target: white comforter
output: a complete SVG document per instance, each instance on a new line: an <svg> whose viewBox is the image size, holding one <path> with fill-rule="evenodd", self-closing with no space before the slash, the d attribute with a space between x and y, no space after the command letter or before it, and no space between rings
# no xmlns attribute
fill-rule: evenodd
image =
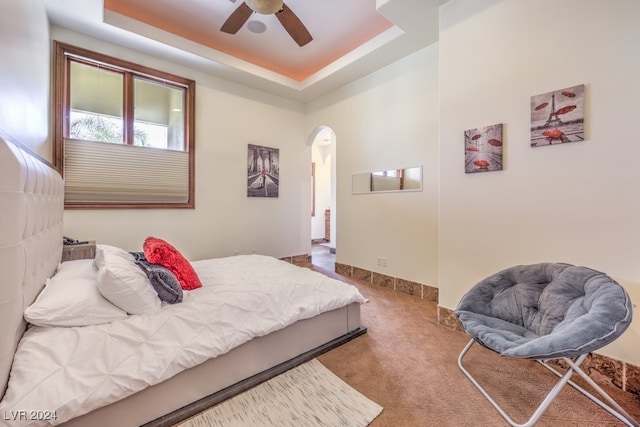
<svg viewBox="0 0 640 427"><path fill-rule="evenodd" d="M163 306L159 313L151 315L134 315L122 320L96 326L57 328L32 326L25 334L20 343L14 362L6 395L0 405L0 414L15 414L19 411L37 410L55 412L57 419L48 422L58 424L125 397L221 354L256 337L266 335L300 320L356 302L366 301L355 287L303 268L267 256L249 255L193 262L194 266L204 285L201 289L186 292L182 304ZM47 421L26 420L18 422L12 420L11 425L27 426L48 425ZM1 420L16 417L4 416Z"/></svg>

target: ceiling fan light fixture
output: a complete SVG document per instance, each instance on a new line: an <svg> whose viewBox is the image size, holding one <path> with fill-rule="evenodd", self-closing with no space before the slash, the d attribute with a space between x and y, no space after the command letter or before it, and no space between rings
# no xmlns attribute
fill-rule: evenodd
<svg viewBox="0 0 640 427"><path fill-rule="evenodd" d="M254 11L261 14L273 14L280 11L283 7L283 0L245 0L245 3Z"/></svg>
<svg viewBox="0 0 640 427"><path fill-rule="evenodd" d="M266 26L263 22L255 20L252 20L247 23L247 28L250 32L258 34L264 33L266 30Z"/></svg>

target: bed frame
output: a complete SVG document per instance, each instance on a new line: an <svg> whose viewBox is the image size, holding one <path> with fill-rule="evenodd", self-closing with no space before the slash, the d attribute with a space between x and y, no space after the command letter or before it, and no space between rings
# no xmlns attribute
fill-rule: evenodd
<svg viewBox="0 0 640 427"><path fill-rule="evenodd" d="M355 303L346 307L321 314L313 318L299 321L270 335L254 339L224 354L185 371L163 382L147 388L124 399L69 421L64 426L170 426L226 399L325 352L366 332L360 321L360 305ZM62 250L64 187L62 178L49 164L25 147L0 135L0 260L0 323L3 327L0 333L0 398L5 393L14 354L19 341L26 328L23 312L35 299L48 277L52 277L61 258ZM47 409L43 408L15 408L20 409Z"/></svg>

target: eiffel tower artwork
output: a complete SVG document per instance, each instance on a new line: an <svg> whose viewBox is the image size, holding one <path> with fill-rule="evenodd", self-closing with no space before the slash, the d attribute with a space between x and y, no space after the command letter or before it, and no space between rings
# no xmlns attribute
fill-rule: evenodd
<svg viewBox="0 0 640 427"><path fill-rule="evenodd" d="M549 114L549 116L545 124L545 127L555 127L560 126L565 123L563 123L556 111L555 104L555 95L553 92L552 97L551 110Z"/></svg>
<svg viewBox="0 0 640 427"><path fill-rule="evenodd" d="M584 141L584 84L575 86L531 97L531 146L535 147L562 143Z"/></svg>

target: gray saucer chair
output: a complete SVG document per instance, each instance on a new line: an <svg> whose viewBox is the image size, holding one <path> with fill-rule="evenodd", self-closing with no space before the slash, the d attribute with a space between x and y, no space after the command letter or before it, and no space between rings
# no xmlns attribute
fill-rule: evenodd
<svg viewBox="0 0 640 427"><path fill-rule="evenodd" d="M465 330L472 338L459 355L458 362L460 369L511 426L533 426L567 382L627 425L637 427L638 423L579 367L588 354L612 342L626 330L632 319L632 304L626 291L606 274L584 267L560 263L542 263L538 264L514 266L490 276L476 284L461 300L455 311ZM503 356L537 360L560 378L527 422L523 424L516 424L468 371L462 364L463 358L475 342ZM575 373L583 378L607 403L598 398L569 379ZM553 359L561 359L568 367L565 373L560 373L546 362Z"/></svg>

